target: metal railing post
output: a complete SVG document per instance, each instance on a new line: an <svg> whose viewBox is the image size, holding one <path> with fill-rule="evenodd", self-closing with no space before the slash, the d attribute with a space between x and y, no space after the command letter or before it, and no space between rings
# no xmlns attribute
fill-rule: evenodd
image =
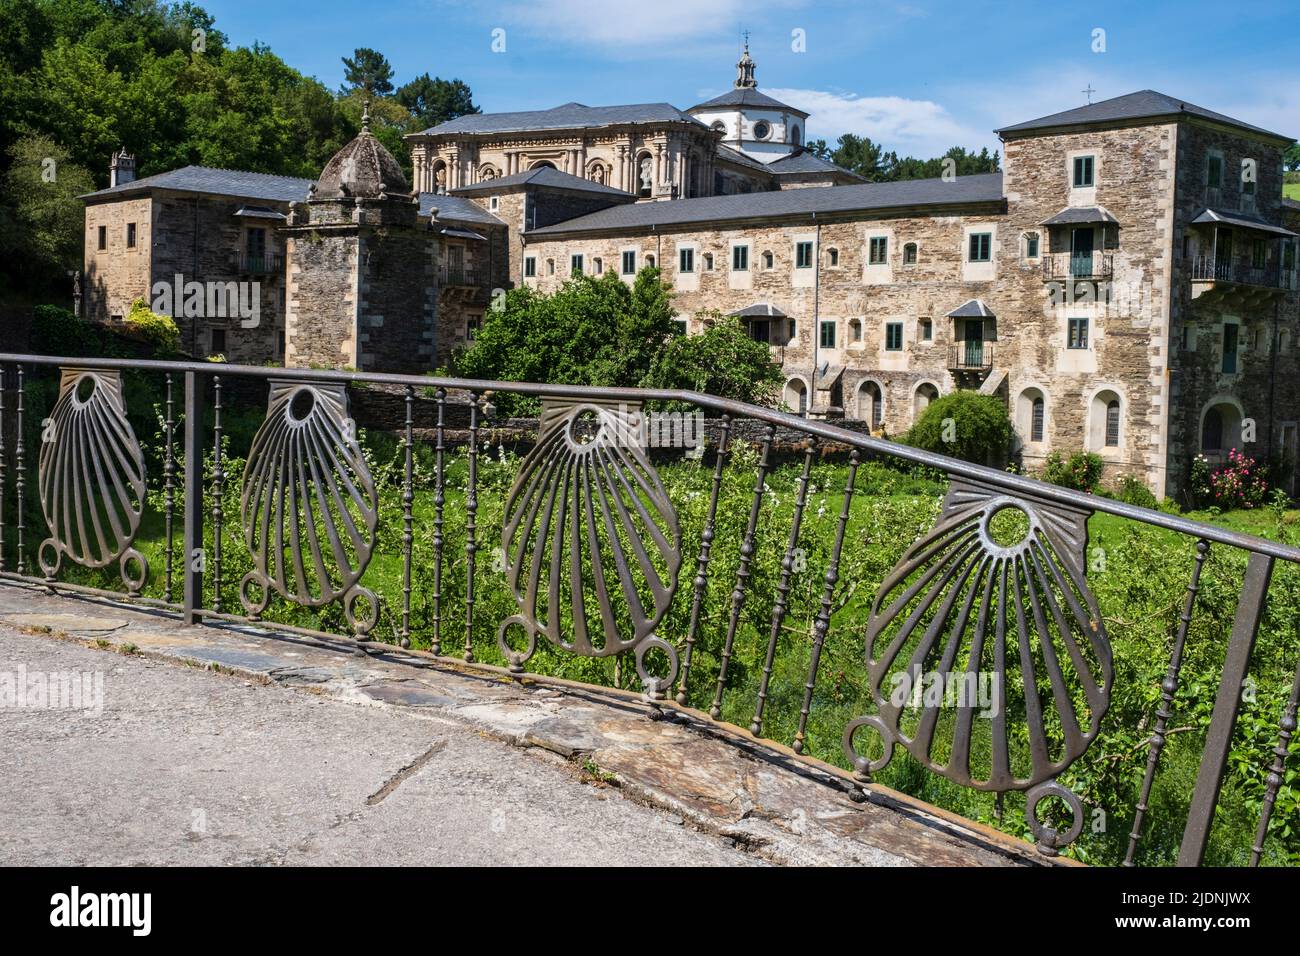
<svg viewBox="0 0 1300 956"><path fill-rule="evenodd" d="M185 375L185 419L183 497L184 501L183 522L183 614L186 625L200 623L203 600L203 582L206 557L204 546L203 468L204 398L202 391L204 380L197 372L187 371Z"/></svg>

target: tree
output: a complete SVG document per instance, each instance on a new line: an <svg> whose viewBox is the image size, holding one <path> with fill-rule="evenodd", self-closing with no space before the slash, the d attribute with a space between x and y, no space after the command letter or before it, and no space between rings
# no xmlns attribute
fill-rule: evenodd
<svg viewBox="0 0 1300 956"><path fill-rule="evenodd" d="M696 335L676 335L656 354L649 373L643 382L647 388L685 389L759 405L775 407L782 379L779 365L773 363L769 346L752 338L738 318L711 311L696 315L705 322L703 330Z"/></svg>
<svg viewBox="0 0 1300 956"><path fill-rule="evenodd" d="M1285 151L1283 159L1284 168L1289 171L1295 171L1300 170L1300 143L1293 144Z"/></svg>
<svg viewBox="0 0 1300 956"><path fill-rule="evenodd" d="M415 117L419 129L425 129L464 115L482 112L473 102L470 87L459 79L449 80L433 78L426 73L397 88L395 99Z"/></svg>
<svg viewBox="0 0 1300 956"><path fill-rule="evenodd" d="M897 157L891 162L892 154L884 153L881 147L873 142L870 138L850 133L846 133L839 138L836 147L829 156L830 162L856 173L871 182L880 182L889 178L890 169Z"/></svg>
<svg viewBox="0 0 1300 956"><path fill-rule="evenodd" d="M6 218L13 218L0 229L0 243L10 255L21 251L23 270L48 282L61 280L67 271L82 268L84 206L78 196L93 190L93 179L88 171L69 160L68 153L47 136L35 135L20 140L7 151L11 164L4 177L4 193L13 204Z"/></svg>
<svg viewBox="0 0 1300 956"><path fill-rule="evenodd" d="M1013 432L1003 401L996 396L979 394L969 390L958 390L931 402L902 440L906 444L929 451L975 463L1001 467L1006 465Z"/></svg>
<svg viewBox="0 0 1300 956"><path fill-rule="evenodd" d="M631 288L611 271L598 278L580 276L570 280L549 296L524 288L507 291L502 308L488 311L471 347L452 358L453 373L464 377L524 382L543 382L617 387L638 385L647 377L656 355L676 332L669 294L656 267L643 268ZM507 412L527 412L535 409L535 402L503 394L498 403Z"/></svg>
<svg viewBox="0 0 1300 956"><path fill-rule="evenodd" d="M387 96L393 92L393 70L387 59L379 52L370 48L356 48L352 58L343 57L342 61L345 67L345 84L339 92L346 94L358 88L373 96Z"/></svg>

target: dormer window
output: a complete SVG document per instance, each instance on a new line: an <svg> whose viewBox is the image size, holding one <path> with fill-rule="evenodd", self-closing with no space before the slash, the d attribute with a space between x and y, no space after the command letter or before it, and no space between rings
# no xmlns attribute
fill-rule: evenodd
<svg viewBox="0 0 1300 956"><path fill-rule="evenodd" d="M1094 186L1094 177L1095 157L1091 155L1075 156L1073 163L1073 177L1072 184L1074 188L1086 188Z"/></svg>

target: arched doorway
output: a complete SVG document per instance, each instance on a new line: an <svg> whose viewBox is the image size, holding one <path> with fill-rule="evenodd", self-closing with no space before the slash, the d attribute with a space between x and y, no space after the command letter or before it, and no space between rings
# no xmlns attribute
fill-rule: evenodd
<svg viewBox="0 0 1300 956"><path fill-rule="evenodd" d="M940 396L937 386L929 382L922 382L916 387L913 398L913 422L917 421L928 406Z"/></svg>
<svg viewBox="0 0 1300 956"><path fill-rule="evenodd" d="M882 389L878 383L871 379L862 383L859 387L857 397L857 417L861 420L868 423L873 430L879 429L883 425L884 415L884 402Z"/></svg>
<svg viewBox="0 0 1300 956"><path fill-rule="evenodd" d="M801 415L806 415L808 408L808 391L807 386L801 378L791 378L786 384L783 393L783 401L791 409Z"/></svg>

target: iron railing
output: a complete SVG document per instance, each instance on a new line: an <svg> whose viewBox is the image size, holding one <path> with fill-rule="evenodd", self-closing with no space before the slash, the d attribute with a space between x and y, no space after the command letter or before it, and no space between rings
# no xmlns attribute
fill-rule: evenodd
<svg viewBox="0 0 1300 956"><path fill-rule="evenodd" d="M1105 280L1113 277L1113 254L1097 252L1088 254L1078 254L1069 252L1045 254L1042 260L1044 281L1057 281L1069 279L1086 280Z"/></svg>
<svg viewBox="0 0 1300 956"><path fill-rule="evenodd" d="M1210 255L1199 255L1192 258L1190 265L1190 277L1192 282L1217 282L1276 289L1292 288L1294 284L1294 270L1283 271L1278 262L1268 263L1261 267L1249 262L1218 259Z"/></svg>
<svg viewBox="0 0 1300 956"><path fill-rule="evenodd" d="M238 260L238 269L240 273L255 275L277 275L283 272L284 266L284 256L269 254L261 255L239 255Z"/></svg>
<svg viewBox="0 0 1300 956"><path fill-rule="evenodd" d="M485 284L484 275L480 269L469 267L457 268L453 266L447 266L445 285L461 287L479 287Z"/></svg>
<svg viewBox="0 0 1300 956"><path fill-rule="evenodd" d="M1132 754L1133 805L1115 845L1126 863L1174 858L1188 866L1203 861L1232 757L1259 785L1252 846L1226 849L1259 864L1284 782L1300 692L1300 672L1283 671L1243 750L1233 739L1276 564L1294 571L1300 551L1289 545L933 454L818 421L693 392L476 381L376 373L0 354L0 577L53 589L125 597L175 610L187 621L258 620L325 639L345 621L359 652L453 660L497 672L598 685L641 679L646 707L713 723L727 735L748 734L856 788L877 786L898 749L957 788L1024 797L1026 826L1044 853L1056 854L1083 830L1086 804L1067 785L1099 735L1123 731L1106 718L1117 689L1111 637L1137 624L1102 611L1089 547L1089 519L1103 515L1174 536L1190 565L1181 597L1169 596L1166 667L1153 681L1137 747L1088 755L1102 764ZM872 527L880 505L862 475L891 466L919 466L948 480L946 497L905 533ZM1152 828L1153 784L1172 739L1179 754L1191 730L1205 737L1190 753L1196 771L1177 839L1138 855ZM662 441L645 442L655 415L687 434L696 411L708 416L709 448L667 486ZM512 459L493 402L536 399L541 413L523 458ZM1203 720L1179 677L1191 655L1221 661L1212 709ZM382 432L357 429L353 408L367 395L385 397L398 412L385 463ZM1215 593L1236 594L1235 612L1207 615L1198 601L1216 557L1224 562ZM897 547L893 571L854 595L869 548ZM1268 646L1271 662L1294 668L1298 650L1292 633ZM1045 820L1040 803L1062 801L1069 815ZM841 455L829 482L820 458ZM988 695L977 702L968 691L988 678Z"/></svg>
<svg viewBox="0 0 1300 956"><path fill-rule="evenodd" d="M984 341L974 344L963 341L958 341L949 345L947 368L953 371L986 372L993 367L994 342Z"/></svg>

